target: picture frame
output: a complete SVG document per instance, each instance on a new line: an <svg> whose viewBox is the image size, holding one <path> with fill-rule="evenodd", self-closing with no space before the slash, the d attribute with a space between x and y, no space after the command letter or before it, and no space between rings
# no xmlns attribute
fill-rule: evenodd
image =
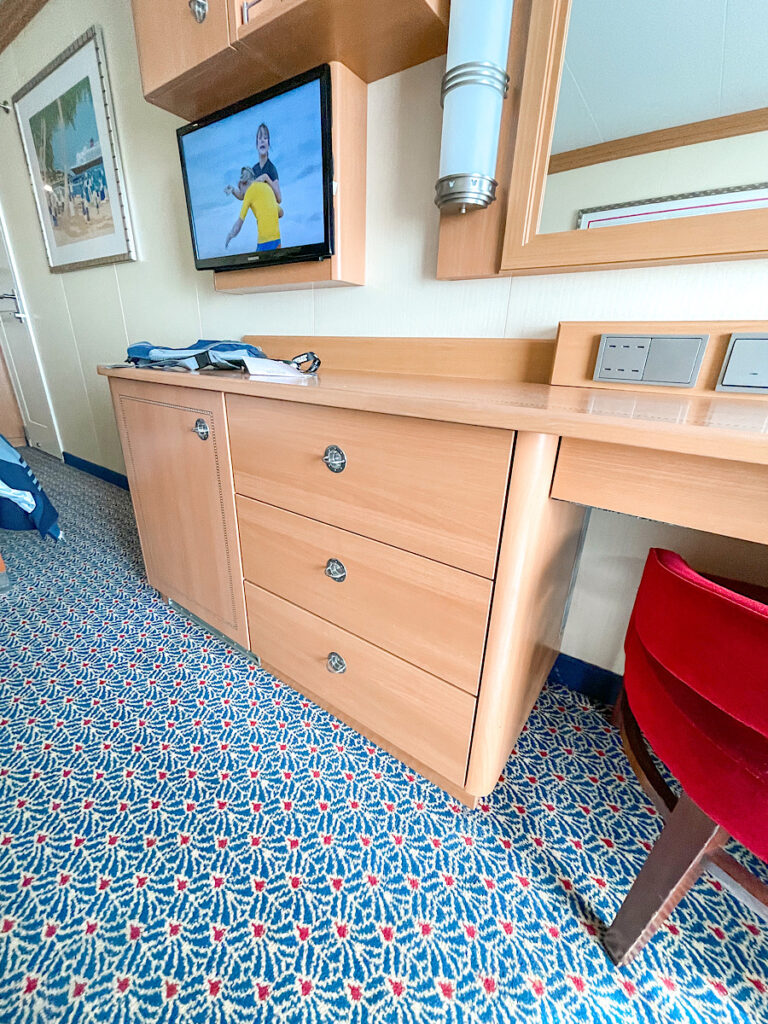
<svg viewBox="0 0 768 1024"><path fill-rule="evenodd" d="M675 219L702 214L722 213L768 208L768 182L757 183L667 196L616 204L580 209L576 215L576 229L581 230L644 222Z"/></svg>
<svg viewBox="0 0 768 1024"><path fill-rule="evenodd" d="M132 227L125 189L107 68L103 32L93 25L11 97L21 138L51 272L58 273L137 259Z"/></svg>

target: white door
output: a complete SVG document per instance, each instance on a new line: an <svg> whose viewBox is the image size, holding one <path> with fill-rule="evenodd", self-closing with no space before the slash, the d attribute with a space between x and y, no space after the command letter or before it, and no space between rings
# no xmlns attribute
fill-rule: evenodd
<svg viewBox="0 0 768 1024"><path fill-rule="evenodd" d="M0 342L18 401L29 443L57 457L62 458L62 449L48 390L35 339L26 313L23 294L7 240L4 221L0 210Z"/></svg>

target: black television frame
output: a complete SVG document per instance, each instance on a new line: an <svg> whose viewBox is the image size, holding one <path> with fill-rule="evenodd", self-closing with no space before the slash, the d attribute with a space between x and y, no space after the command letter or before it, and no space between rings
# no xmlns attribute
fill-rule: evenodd
<svg viewBox="0 0 768 1024"><path fill-rule="evenodd" d="M330 66L326 63L307 71L193 122L177 129L177 139L196 270L230 271L253 267L271 266L326 259L334 254L333 170L331 82ZM182 139L188 134L315 80L320 83L320 110L322 139L323 215L325 237L323 242L262 252L255 252L203 259L199 259Z"/></svg>

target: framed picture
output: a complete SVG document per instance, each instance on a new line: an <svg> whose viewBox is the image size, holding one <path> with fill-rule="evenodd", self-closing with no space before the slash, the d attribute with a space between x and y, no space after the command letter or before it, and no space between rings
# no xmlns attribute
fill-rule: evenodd
<svg viewBox="0 0 768 1024"><path fill-rule="evenodd" d="M136 259L131 224L125 195L101 29L94 26L83 34L12 97L51 270L59 272Z"/></svg>
<svg viewBox="0 0 768 1024"><path fill-rule="evenodd" d="M589 229L616 225L678 218L713 213L743 211L768 208L768 182L675 195L631 202L583 209L577 211L577 229Z"/></svg>

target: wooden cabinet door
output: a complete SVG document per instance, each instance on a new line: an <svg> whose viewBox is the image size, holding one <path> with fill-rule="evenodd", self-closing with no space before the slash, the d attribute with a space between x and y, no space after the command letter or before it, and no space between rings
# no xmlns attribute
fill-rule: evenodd
<svg viewBox="0 0 768 1024"><path fill-rule="evenodd" d="M223 395L217 392L115 379L110 382L149 584L246 648L248 644L240 555L237 534L227 428Z"/></svg>
<svg viewBox="0 0 768 1024"><path fill-rule="evenodd" d="M133 16L136 34L144 95L151 95L154 91L227 49L230 44L228 0L152 0L132 0ZM198 22L193 9L198 2L200 13L206 7L204 19Z"/></svg>

